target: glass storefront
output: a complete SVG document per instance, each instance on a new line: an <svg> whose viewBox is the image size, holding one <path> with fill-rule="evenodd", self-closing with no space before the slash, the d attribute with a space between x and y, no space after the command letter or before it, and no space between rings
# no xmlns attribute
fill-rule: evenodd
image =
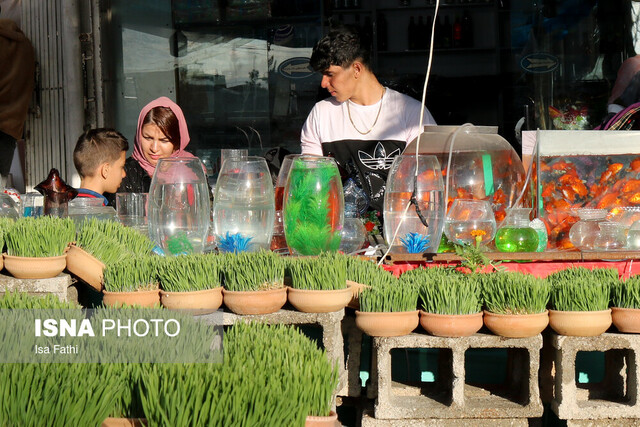
<svg viewBox="0 0 640 427"><path fill-rule="evenodd" d="M339 23L358 25L372 42L374 71L382 83L421 100L426 70L430 32L435 13L435 0L147 0L141 1L112 0L102 5L110 13L103 27L103 66L111 102L107 102L107 124L117 127L132 141L139 111L149 101L162 95L175 99L184 110L191 135L190 150L206 162L212 179L218 173L220 148L247 148L252 155L264 155L271 149L280 148L282 154L299 151L299 132L313 104L328 95L320 86L320 75L311 71L307 62L314 44L330 26ZM547 0L541 1L491 0L442 0L436 20L433 63L426 103L439 124L498 125L500 134L520 151L515 129L590 129L598 125L606 115L608 99L622 61L636 54L638 3L627 0Z"/></svg>

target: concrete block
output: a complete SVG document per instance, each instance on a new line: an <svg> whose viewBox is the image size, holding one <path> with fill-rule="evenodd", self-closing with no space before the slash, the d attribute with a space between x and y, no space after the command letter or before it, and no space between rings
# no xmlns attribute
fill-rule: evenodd
<svg viewBox="0 0 640 427"><path fill-rule="evenodd" d="M40 279L18 279L11 276L0 274L0 296L7 292L23 292L32 295L40 295L53 294L62 301L78 302L78 296L77 289L72 286L71 276L63 272L54 278Z"/></svg>
<svg viewBox="0 0 640 427"><path fill-rule="evenodd" d="M632 427L636 427L640 426L640 419L630 419L626 418L614 419L605 418L607 419L593 420L567 420L567 427Z"/></svg>
<svg viewBox="0 0 640 427"><path fill-rule="evenodd" d="M355 315L351 314L344 317L341 325L343 337L346 341L347 345L346 360L345 364L347 372L347 381L344 388L338 392L338 396L360 397L362 388L360 377L360 373L362 350L362 342L363 332L355 325Z"/></svg>
<svg viewBox="0 0 640 427"><path fill-rule="evenodd" d="M638 402L638 380L640 373L638 361L638 352L640 348L640 335L630 334L608 333L595 337L575 337L563 336L551 333L551 345L554 350L555 375L554 388L554 398L550 405L559 418L569 420L588 420L627 419L640 418L640 406ZM604 379L601 383L578 384L575 375L576 358L579 352L603 352L605 356Z"/></svg>
<svg viewBox="0 0 640 427"><path fill-rule="evenodd" d="M361 421L361 427L454 427L469 427L469 420L460 418L456 419L440 419L436 418L420 419L397 419L391 420L374 418L372 413L364 411ZM476 419L472 422L473 427L530 427L527 418L504 418L502 419Z"/></svg>
<svg viewBox="0 0 640 427"><path fill-rule="evenodd" d="M377 370L377 396L375 406L375 418L392 420L417 419L494 419L533 418L542 416L543 409L538 386L538 376L542 339L540 335L523 339L509 339L489 334L479 333L467 338L444 338L416 333L399 337L378 337L373 340L376 363L371 370ZM400 384L392 381L391 370L391 350L400 348L420 348L439 349L438 364L438 377L434 383ZM466 352L471 349L507 349L507 371L508 375L504 384L494 385L480 385L467 383L465 372Z"/></svg>

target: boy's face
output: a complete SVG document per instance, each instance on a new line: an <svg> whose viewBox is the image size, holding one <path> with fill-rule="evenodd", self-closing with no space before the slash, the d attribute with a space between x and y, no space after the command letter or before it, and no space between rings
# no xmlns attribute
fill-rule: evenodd
<svg viewBox="0 0 640 427"><path fill-rule="evenodd" d="M321 87L327 89L331 95L339 102L343 102L352 97L355 87L355 82L353 64L345 68L336 65L332 65L322 73L323 75L321 83Z"/></svg>
<svg viewBox="0 0 640 427"><path fill-rule="evenodd" d="M110 163L105 181L104 188L104 192L115 193L119 187L122 180L126 175L124 168L126 157L126 152L122 151L119 159L114 162Z"/></svg>

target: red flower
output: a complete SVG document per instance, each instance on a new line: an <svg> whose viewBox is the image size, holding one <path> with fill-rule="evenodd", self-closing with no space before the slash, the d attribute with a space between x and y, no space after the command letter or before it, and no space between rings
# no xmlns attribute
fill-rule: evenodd
<svg viewBox="0 0 640 427"><path fill-rule="evenodd" d="M372 231L375 227L375 224L373 222L369 221L368 220L365 224L365 227L368 232Z"/></svg>

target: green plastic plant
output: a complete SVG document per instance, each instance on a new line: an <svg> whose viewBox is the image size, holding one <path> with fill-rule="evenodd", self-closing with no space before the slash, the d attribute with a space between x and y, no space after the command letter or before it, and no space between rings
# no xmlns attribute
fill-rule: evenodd
<svg viewBox="0 0 640 427"><path fill-rule="evenodd" d="M425 312L438 314L455 315L462 315L480 313L482 306L481 287L479 281L471 279L460 274L451 274L447 276L442 275L436 277L430 281L424 283L420 288L420 298L422 302L422 307Z"/></svg>
<svg viewBox="0 0 640 427"><path fill-rule="evenodd" d="M245 252L234 254L227 254L224 270L224 283L225 289L232 291L254 291L276 289L284 287L284 279L285 263L281 256L269 251L262 250L258 252Z"/></svg>
<svg viewBox="0 0 640 427"><path fill-rule="evenodd" d="M28 257L50 257L63 255L65 250L70 243L75 240L75 227L73 221L69 218L62 218L47 216L37 218L31 217L24 217L19 219L10 227L5 236L7 248L7 254L11 256Z"/></svg>
<svg viewBox="0 0 640 427"><path fill-rule="evenodd" d="M144 256L126 259L106 266L103 273L104 289L109 292L126 292L140 290L158 289L158 283L157 272L158 268L159 258L154 256Z"/></svg>
<svg viewBox="0 0 640 427"><path fill-rule="evenodd" d="M487 311L498 314L531 314L540 313L546 310L550 295L550 288L546 281L529 274L517 272L495 272L475 275L473 279L480 281L485 305Z"/></svg>
<svg viewBox="0 0 640 427"><path fill-rule="evenodd" d="M392 273L377 265L377 263L373 261L352 256L340 255L346 259L346 279L357 283L374 287L380 286L388 284L393 284L397 282L396 278Z"/></svg>
<svg viewBox="0 0 640 427"><path fill-rule="evenodd" d="M289 175L289 195L284 210L285 234L288 245L301 255L316 255L325 250L335 251L339 248L341 237L339 230L332 229L330 218L332 208L330 198L337 171L331 164L319 164L312 169L306 168L302 159L295 159L292 164Z"/></svg>
<svg viewBox="0 0 640 427"><path fill-rule="evenodd" d="M292 280L292 287L298 289L323 290L334 290L346 288L346 261L344 257L334 252L325 252L316 257L302 258L292 258L289 262L289 269Z"/></svg>
<svg viewBox="0 0 640 427"><path fill-rule="evenodd" d="M612 285L611 294L611 303L612 307L637 309L640 308L640 276L632 276L625 280L621 280Z"/></svg>
<svg viewBox="0 0 640 427"><path fill-rule="evenodd" d="M212 289L221 286L221 276L222 262L219 256L211 254L190 254L164 258L159 258L157 263L158 273L161 288L166 291L173 292L200 291L198 290Z"/></svg>
<svg viewBox="0 0 640 427"><path fill-rule="evenodd" d="M555 310L564 311L598 311L609 309L611 288L616 285L619 279L617 270L613 269L596 269L590 270L583 267L572 267L567 269L552 273L546 279L551 286L551 305Z"/></svg>
<svg viewBox="0 0 640 427"><path fill-rule="evenodd" d="M409 286L403 286L399 283L395 284L380 286L365 289L359 294L360 311L365 312L397 312L416 311L418 296L418 291L415 287Z"/></svg>
<svg viewBox="0 0 640 427"><path fill-rule="evenodd" d="M95 218L90 218L83 221L79 228L77 238L77 245L84 250L94 256L106 265L131 257L151 254L154 244L148 237L132 228L126 227L119 222L108 220L99 220Z"/></svg>

